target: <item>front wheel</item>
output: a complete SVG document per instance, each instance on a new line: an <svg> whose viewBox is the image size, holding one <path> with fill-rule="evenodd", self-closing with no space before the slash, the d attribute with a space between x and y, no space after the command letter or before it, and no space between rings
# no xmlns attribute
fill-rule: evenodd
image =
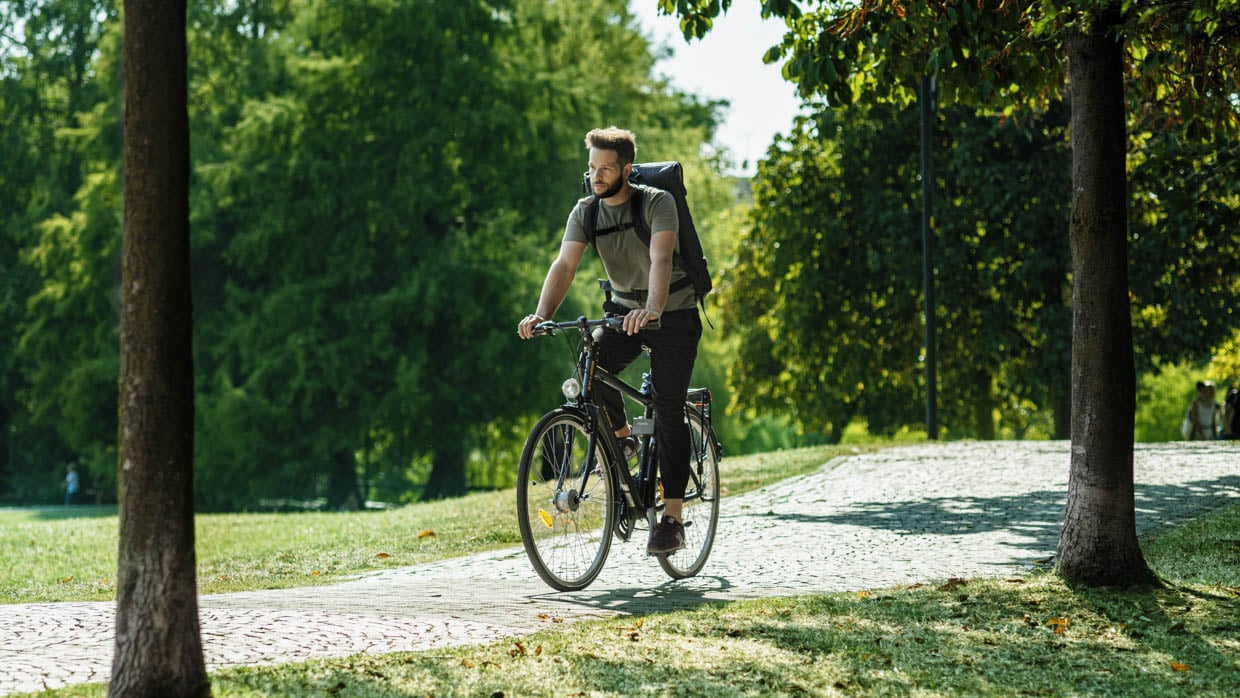
<svg viewBox="0 0 1240 698"><path fill-rule="evenodd" d="M593 458L589 457L589 433L585 416L577 411L558 409L542 417L526 442L519 465L517 491L517 513L524 548L537 574L550 586L561 591L580 590L589 585L601 571L609 551L617 508L614 481L602 446L597 444Z"/></svg>
<svg viewBox="0 0 1240 698"><path fill-rule="evenodd" d="M688 405L686 409L690 430L690 477L683 502L682 519L684 525L686 546L673 554L658 557L661 566L670 577L677 579L694 576L703 568L712 548L718 523L719 503L718 459L713 432L699 409Z"/></svg>

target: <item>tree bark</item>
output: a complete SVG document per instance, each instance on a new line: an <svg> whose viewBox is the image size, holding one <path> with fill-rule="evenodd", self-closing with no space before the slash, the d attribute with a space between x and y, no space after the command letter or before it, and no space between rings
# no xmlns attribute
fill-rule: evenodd
<svg viewBox="0 0 1240 698"><path fill-rule="evenodd" d="M451 443L453 438L441 433L435 450L431 469L425 489L424 498L433 499L458 496L466 493L467 489L466 471L466 453L461 445L463 441L457 439L455 444Z"/></svg>
<svg viewBox="0 0 1240 698"><path fill-rule="evenodd" d="M1070 235L1073 264L1073 321L1071 459L1065 519L1058 546L1056 573L1069 582L1092 586L1123 586L1148 581L1151 577L1136 540L1133 486L1133 424L1135 409L1135 373L1129 304L1126 241L1126 154L1122 43L1113 30L1120 17L1114 5L1088 28L1072 34L1066 42L1072 103L1071 132L1073 190Z"/></svg>
<svg viewBox="0 0 1240 698"><path fill-rule="evenodd" d="M996 440L996 431L993 413L995 408L991 398L991 390L992 378L990 373L983 371L978 371L973 374L974 386L977 397L974 403L974 417L977 433L977 439L982 440Z"/></svg>
<svg viewBox="0 0 1240 698"><path fill-rule="evenodd" d="M124 7L124 195L119 454L120 519L116 641L109 695L128 698L210 695L199 628L195 571L192 463L194 418L189 236L189 144L187 98L186 7L184 0L126 0Z"/></svg>
<svg viewBox="0 0 1240 698"><path fill-rule="evenodd" d="M363 507L364 501L359 485L354 457L351 452L342 450L334 453L332 458L327 497L327 506L330 511L357 511Z"/></svg>

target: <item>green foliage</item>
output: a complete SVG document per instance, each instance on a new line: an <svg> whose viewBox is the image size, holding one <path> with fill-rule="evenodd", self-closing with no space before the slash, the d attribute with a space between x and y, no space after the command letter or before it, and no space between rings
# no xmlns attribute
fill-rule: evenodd
<svg viewBox="0 0 1240 698"><path fill-rule="evenodd" d="M1094 23L1113 3L918 2L762 2L763 14L784 18L789 32L766 56L767 62L784 61L784 77L836 113L862 96L884 104L909 105L920 77L931 76L950 115L936 132L935 218L942 411L950 435L992 436L994 415L1003 420L998 432L1067 434L1071 288L1066 245L1069 154L1063 146L1064 38ZM772 152L774 185L761 194L751 254L744 249L736 273L756 280L739 284L739 302L761 309L760 314L736 313L744 340L734 379L754 408L794 411L794 418L830 431L867 408L871 427L882 430L907 418L918 384L909 347L891 346L893 336L911 344L916 328L907 305L919 297L910 283L913 259L893 255L901 246L873 228L917 229L907 203L914 199L911 158L862 157L850 160L834 152L865 136L847 128L841 133L795 134ZM1202 355L1234 325L1236 232L1224 222L1236 219L1234 135L1240 125L1236 70L1240 13L1232 2L1125 3L1118 27L1130 60L1129 114L1140 150L1134 160L1132 284L1140 365ZM876 223L837 211L848 183L829 180L860 178L873 187L872 164L894 177L895 198L869 197L863 209ZM726 1L660 2L661 11L680 15L686 39L704 34ZM831 250L833 272L858 247L871 250L865 265L845 264L846 276L876 272L892 284L809 280L824 269L814 255ZM915 130L908 119L884 129L886 139L913 153ZM873 242L841 241L813 223L834 218ZM815 409L809 386L828 385L831 403ZM849 324L830 325L820 319L848 315L853 304L865 309ZM999 122L969 116L973 108L1000 114ZM863 391L881 392L880 385L896 389L881 400L873 393L863 407ZM800 336L796 323L825 327ZM1056 413L1053 425L1037 412L1048 408ZM815 236L823 240L821 247L796 243ZM870 370L850 374L847 368L868 364ZM846 161L834 171L821 162Z"/></svg>
<svg viewBox="0 0 1240 698"><path fill-rule="evenodd" d="M1065 53L1061 49L1064 36L1094 24L1104 13L1119 11L1117 31L1128 54L1128 111L1144 122L1174 125L1192 140L1209 140L1240 132L1240 103L1233 97L1240 89L1240 43L1234 39L1240 27L1240 9L1233 0L1124 0L1076 0L1024 4L1007 1L944 0L924 3L886 0L762 0L762 16L782 18L789 28L782 42L768 51L765 62L783 61L784 78L796 84L803 97L822 96L833 106L850 105L860 94L903 105L915 101L918 77L935 76L943 103L996 107L1010 114L1019 111L1042 112L1064 98ZM712 26L711 19L731 5L731 0L659 0L660 11L680 16L685 39L702 37Z"/></svg>
<svg viewBox="0 0 1240 698"><path fill-rule="evenodd" d="M1139 367L1146 369L1160 363L1209 360L1211 349L1240 326L1236 300L1240 295L1240 275L1236 274L1240 250L1240 231L1235 224L1240 217L1240 146L1220 139L1207 143L1186 142L1176 132L1139 133L1132 151L1130 248L1133 321Z"/></svg>
<svg viewBox="0 0 1240 698"><path fill-rule="evenodd" d="M191 209L197 393L196 481L200 507L250 507L263 498L328 499L333 506L375 496L396 500L505 484L530 421L557 400L560 368L533 344L516 341L511 325L533 300L555 250L584 165L583 133L613 122L638 131L644 157L684 160L699 214L709 217L732 201L709 142L722 104L687 96L652 78L654 56L624 4L615 0L413 3L296 1L283 3L199 4L190 8ZM114 4L95 0L0 3L0 102L4 105L0 155L16 165L0 171L0 322L17 330L0 337L0 490L11 496L53 497L68 459L88 465L87 482L108 492L115 475L117 254L120 248L118 23ZM598 305L590 284L580 284L564 311L577 313Z"/></svg>
<svg viewBox="0 0 1240 698"><path fill-rule="evenodd" d="M752 227L740 237L737 265L728 272L726 327L741 342L731 378L742 408L790 416L799 426L837 441L854 416L864 416L873 434L891 434L922 419L923 392L921 243L918 237L918 142L916 114L909 110L855 107L824 111L815 122L805 121L771 148L756 177ZM948 109L936 127L937 177L944 195L936 203L936 284L941 383L940 412L952 435L994 437L996 412L1003 432L1021 438L1038 422L1028 413L1040 406L1052 409L1067 396L1067 364L1070 353L1066 251L1059 243L1066 235L1066 158L1061 125L1049 120L1027 127L973 116L968 110Z"/></svg>
<svg viewBox="0 0 1240 698"><path fill-rule="evenodd" d="M0 430L7 442L0 460L0 482L20 497L56 497L65 461L76 460L84 467L83 482L105 486L114 481L116 417L116 292L119 246L119 95L115 37L106 33L117 17L112 3L88 0L60 0L43 3L4 3L0 12L0 102L4 102L4 171L0 176L0 326L12 329L0 339Z"/></svg>

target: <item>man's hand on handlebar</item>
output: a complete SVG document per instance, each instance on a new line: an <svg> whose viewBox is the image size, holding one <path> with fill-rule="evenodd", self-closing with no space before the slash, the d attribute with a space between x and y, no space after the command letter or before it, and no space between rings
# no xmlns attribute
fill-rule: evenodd
<svg viewBox="0 0 1240 698"><path fill-rule="evenodd" d="M658 328L660 315L649 310L645 309L634 309L625 315L623 325L622 331L631 336L650 326L650 330Z"/></svg>
<svg viewBox="0 0 1240 698"><path fill-rule="evenodd" d="M524 317L519 324L518 329L518 335L523 339L530 339L536 335L535 328L540 324L547 321L538 314L531 314Z"/></svg>

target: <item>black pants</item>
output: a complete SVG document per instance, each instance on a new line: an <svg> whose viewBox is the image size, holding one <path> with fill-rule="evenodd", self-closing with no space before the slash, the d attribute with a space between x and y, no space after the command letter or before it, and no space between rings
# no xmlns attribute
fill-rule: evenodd
<svg viewBox="0 0 1240 698"><path fill-rule="evenodd" d="M684 406L702 332L702 327L697 308L664 313L660 319L660 329L644 330L631 336L618 332L608 332L602 337L597 355L598 365L614 374L619 373L640 355L643 343L651 348L651 371L659 461L658 465L666 499L683 499L689 476L690 436ZM627 423L623 396L617 391L601 384L597 386L605 415L614 431Z"/></svg>

